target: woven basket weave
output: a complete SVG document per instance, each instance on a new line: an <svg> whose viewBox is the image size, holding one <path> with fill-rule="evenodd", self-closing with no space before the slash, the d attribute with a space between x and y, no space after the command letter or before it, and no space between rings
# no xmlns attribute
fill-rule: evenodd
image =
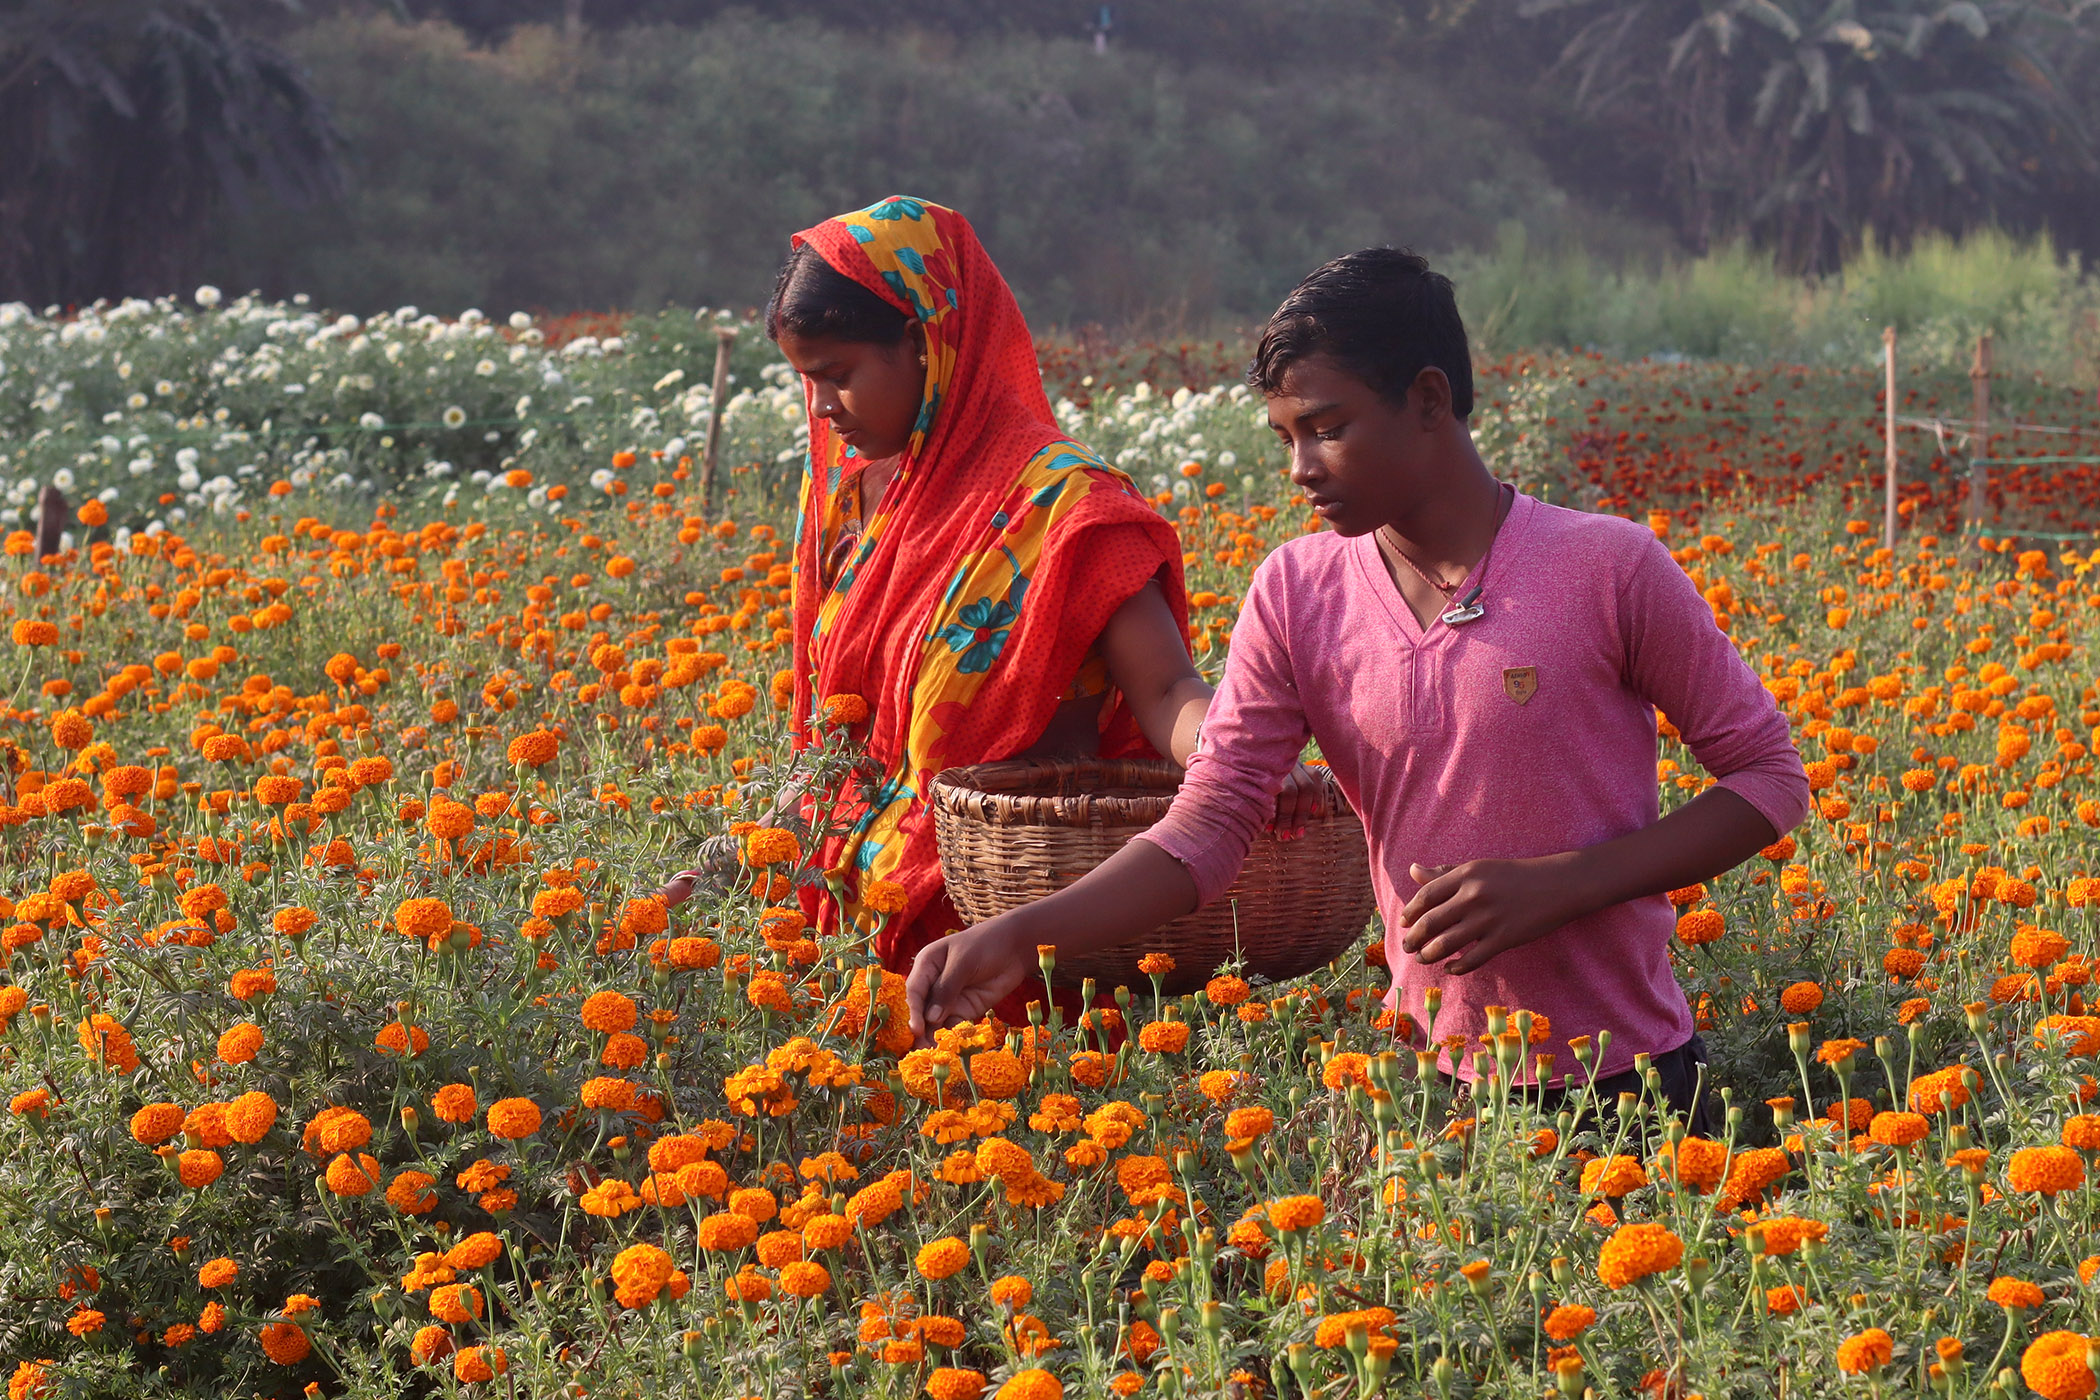
<svg viewBox="0 0 2100 1400"><path fill-rule="evenodd" d="M1164 816L1182 779L1178 766L1158 761L1069 760L1045 763L1013 761L950 769L937 775L932 794L938 849L948 894L960 915L974 924L1049 895L1073 883ZM1200 987L1237 949L1249 973L1276 981L1298 976L1329 963L1363 934L1374 908L1364 831L1331 779L1302 837L1284 843L1266 828L1255 836L1240 877L1223 898L1146 936L1140 944L1083 955L1058 955L1054 978L1072 986L1091 976L1101 988L1148 985L1136 964L1145 952L1168 952L1177 966L1164 985L1175 994Z"/></svg>

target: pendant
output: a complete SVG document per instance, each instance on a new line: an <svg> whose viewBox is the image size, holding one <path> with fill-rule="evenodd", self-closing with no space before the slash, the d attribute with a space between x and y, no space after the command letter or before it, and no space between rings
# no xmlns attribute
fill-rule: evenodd
<svg viewBox="0 0 2100 1400"><path fill-rule="evenodd" d="M1439 620L1447 626L1460 626L1476 620L1485 614L1478 601L1483 589L1476 585L1465 597L1441 614Z"/></svg>

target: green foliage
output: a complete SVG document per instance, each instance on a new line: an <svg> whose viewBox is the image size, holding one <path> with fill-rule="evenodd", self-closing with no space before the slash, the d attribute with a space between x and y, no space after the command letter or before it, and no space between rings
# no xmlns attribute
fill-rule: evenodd
<svg viewBox="0 0 2100 1400"><path fill-rule="evenodd" d="M336 188L335 131L293 65L252 29L254 4L217 5L207 0L29 0L0 15L0 130L7 133L7 157L0 164L0 295L44 304L165 290L189 264L196 239L221 204L263 189L283 201L304 202Z"/></svg>
<svg viewBox="0 0 2100 1400"><path fill-rule="evenodd" d="M523 29L497 50L479 50L452 28L338 17L296 40L353 144L355 189L341 205L298 215L269 208L229 224L210 271L214 279L364 312L405 300L452 309L750 303L765 292L793 229L903 189L969 213L1037 323L1262 316L1308 268L1343 248L1388 240L1439 249L1484 240L1505 220L1532 228L1609 229L1556 187L1509 129L1471 114L1433 79L1361 74L1257 79L1223 68L1168 69L1146 55L1015 35L962 42L871 36L730 15L698 28L625 29L573 46L546 29Z"/></svg>
<svg viewBox="0 0 2100 1400"><path fill-rule="evenodd" d="M2065 382L2090 378L2100 349L2100 283L2073 257L2062 256L2046 236L2025 241L1991 229L1960 237L1928 234L1899 253L1870 240L1840 272L1818 278L1791 277L1740 244L1652 268L1614 267L1580 248L1541 249L1511 228L1490 252L1457 255L1449 262L1467 322L1484 350L1582 346L1632 358L1651 354L1841 366L1871 364L1881 353L1881 328L1893 324L1904 339L1904 363L1920 367L1964 367L1974 335L1987 330L1995 334L2000 365Z"/></svg>
<svg viewBox="0 0 2100 1400"><path fill-rule="evenodd" d="M2093 52L2095 35L2078 10L2043 0L1837 0L1731 0L1715 5L1686 0L1529 0L1527 13L1586 12L1562 56L1586 107L1635 125L1666 130L1664 175L1686 233L1700 245L1748 235L1793 269L1832 270L1875 229L1904 239L1926 229L1961 229L1994 220L2033 223L2046 180L2072 172L2090 182L2094 150L2070 75Z"/></svg>

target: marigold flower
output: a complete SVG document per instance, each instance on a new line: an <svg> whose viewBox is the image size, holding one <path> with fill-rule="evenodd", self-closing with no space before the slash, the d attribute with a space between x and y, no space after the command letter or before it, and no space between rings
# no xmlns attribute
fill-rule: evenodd
<svg viewBox="0 0 2100 1400"><path fill-rule="evenodd" d="M1595 1323L1598 1314L1587 1305L1563 1303L1555 1306L1546 1318L1543 1327L1548 1338L1557 1343L1571 1342Z"/></svg>
<svg viewBox="0 0 2100 1400"><path fill-rule="evenodd" d="M792 832L780 828L760 827L745 838L744 854L747 863L755 868L800 862L802 850L799 840Z"/></svg>
<svg viewBox="0 0 2100 1400"><path fill-rule="evenodd" d="M1063 1386L1054 1374L1041 1368L1031 1368L1018 1372L1001 1386L995 1400L1063 1400Z"/></svg>
<svg viewBox="0 0 2100 1400"><path fill-rule="evenodd" d="M1267 1209L1267 1217L1275 1228L1287 1234L1299 1233L1317 1226L1324 1219L1324 1203L1316 1195L1297 1195L1282 1198L1271 1203Z"/></svg>
<svg viewBox="0 0 2100 1400"><path fill-rule="evenodd" d="M411 1359L418 1364L428 1364L451 1355L455 1345L449 1329L440 1324L430 1324L418 1329L411 1342Z"/></svg>
<svg viewBox="0 0 2100 1400"><path fill-rule="evenodd" d="M1812 980L1792 983L1781 993L1780 1002L1782 1009L1792 1015L1804 1016L1814 1012L1821 1006L1825 998L1824 989Z"/></svg>
<svg viewBox="0 0 2100 1400"><path fill-rule="evenodd" d="M2034 1309L2043 1306L2046 1297L2039 1287L2031 1282L2011 1277L1998 1277L1988 1286L1987 1295L1988 1300L2004 1308Z"/></svg>
<svg viewBox="0 0 2100 1400"><path fill-rule="evenodd" d="M1159 1054L1178 1054L1187 1046L1191 1030L1186 1023L1175 1021L1156 1021L1147 1024L1141 1029L1138 1039L1141 1048L1150 1053Z"/></svg>
<svg viewBox="0 0 2100 1400"><path fill-rule="evenodd" d="M465 1347L454 1354L454 1375L459 1382L470 1384L491 1381L498 1375L508 1371L507 1357L501 1348L491 1345Z"/></svg>
<svg viewBox="0 0 2100 1400"><path fill-rule="evenodd" d="M135 1140L148 1147L156 1146L172 1137L181 1130L185 1114L180 1106L173 1103L160 1102L147 1104L135 1112L130 1119L130 1131Z"/></svg>
<svg viewBox="0 0 2100 1400"><path fill-rule="evenodd" d="M198 1281L200 1286L207 1289L217 1289L231 1284L238 1277L239 1269L238 1264L230 1258L220 1257L206 1262L198 1270Z"/></svg>
<svg viewBox="0 0 2100 1400"><path fill-rule="evenodd" d="M987 1384L985 1376L979 1371L961 1368L939 1367L930 1372L926 1385L926 1391L931 1400L980 1400Z"/></svg>
<svg viewBox="0 0 2100 1400"><path fill-rule="evenodd" d="M2085 1162L2072 1147L2058 1145L2023 1148L2013 1154L2008 1166L2007 1181L2013 1190L2052 1196L2082 1185L2086 1177Z"/></svg>
<svg viewBox="0 0 2100 1400"><path fill-rule="evenodd" d="M655 1245L639 1243L621 1251L614 1259L611 1272L617 1286L616 1299L624 1307L635 1309L646 1307L656 1299L670 1279L675 1266L669 1254Z"/></svg>
<svg viewBox="0 0 2100 1400"><path fill-rule="evenodd" d="M224 1168L223 1160L216 1151L205 1149L196 1149L181 1152L177 1160L179 1178L183 1185L192 1189L200 1189L213 1183L222 1175Z"/></svg>
<svg viewBox="0 0 2100 1400"><path fill-rule="evenodd" d="M489 1132L499 1138L514 1140L529 1136L538 1131L542 1122L541 1110L530 1100L520 1097L501 1099L490 1106L487 1113L487 1124Z"/></svg>
<svg viewBox="0 0 2100 1400"><path fill-rule="evenodd" d="M608 990L595 993L585 999L580 1011L582 1022L589 1029L607 1034L631 1030L637 1024L637 1006L631 999L620 993Z"/></svg>
<svg viewBox="0 0 2100 1400"><path fill-rule="evenodd" d="M609 1112L624 1112L635 1106L636 1086L630 1081L621 1078L600 1076L586 1080L581 1089L581 1102L585 1108Z"/></svg>
<svg viewBox="0 0 2100 1400"><path fill-rule="evenodd" d="M935 1240L921 1247L915 1259L915 1267L924 1278L936 1281L950 1277L967 1267L971 1257L968 1246L963 1240L952 1236Z"/></svg>
<svg viewBox="0 0 2100 1400"><path fill-rule="evenodd" d="M755 1241L759 1232L759 1222L733 1210L708 1215L700 1223L697 1233L698 1245L709 1252L734 1252L747 1247Z"/></svg>
<svg viewBox="0 0 2100 1400"><path fill-rule="evenodd" d="M1663 1225L1645 1222L1620 1226L1601 1246L1597 1267L1599 1280L1613 1290L1621 1289L1655 1273L1675 1267L1683 1257L1683 1242Z"/></svg>
<svg viewBox="0 0 2100 1400"><path fill-rule="evenodd" d="M396 1174L388 1186L385 1197L392 1208L406 1215L416 1216L428 1213L437 1205L438 1197L427 1188L435 1184L435 1178L427 1173L412 1169L406 1169Z"/></svg>
<svg viewBox="0 0 2100 1400"><path fill-rule="evenodd" d="M2047 1400L2083 1400L2095 1391L2095 1378L2086 1361L2089 1338L2076 1332L2059 1330L2046 1333L2028 1345L2021 1357L2020 1368L2022 1378L2030 1389Z"/></svg>
<svg viewBox="0 0 2100 1400"><path fill-rule="evenodd" d="M1688 912L1679 917L1676 924L1676 934L1680 942L1693 946L1705 945L1717 941L1725 931L1724 917L1718 910L1702 909Z"/></svg>
<svg viewBox="0 0 2100 1400"><path fill-rule="evenodd" d="M428 1304L431 1315L442 1321L457 1325L479 1318L483 1311L483 1300L479 1290L470 1285L454 1283L433 1288Z"/></svg>
<svg viewBox="0 0 2100 1400"><path fill-rule="evenodd" d="M454 921L451 909L445 901L433 898L412 898L397 905L394 914L395 927L401 935L427 943L433 938L449 933Z"/></svg>
<svg viewBox="0 0 2100 1400"><path fill-rule="evenodd" d="M291 1366L302 1362L311 1353L311 1343L303 1329L294 1322L280 1321L264 1325L259 1334L260 1345L270 1360L280 1365Z"/></svg>
<svg viewBox="0 0 2100 1400"><path fill-rule="evenodd" d="M222 1118L227 1135L231 1141L249 1145L260 1143L274 1127L279 1111L278 1104L264 1091L250 1091L240 1095L225 1107Z"/></svg>
<svg viewBox="0 0 2100 1400"><path fill-rule="evenodd" d="M1798 1285L1786 1285L1766 1289L1765 1306L1768 1314L1779 1316L1789 1316L1795 1314L1810 1301L1804 1289Z"/></svg>
<svg viewBox="0 0 2100 1400"><path fill-rule="evenodd" d="M1875 1114L1869 1125L1869 1137L1877 1143L1901 1148L1910 1146L1923 1139L1929 1131L1929 1122L1922 1114L1905 1112L1884 1111Z"/></svg>
<svg viewBox="0 0 2100 1400"><path fill-rule="evenodd" d="M515 737L509 742L506 753L507 761L514 766L542 767L556 759L559 751L560 737L549 730L540 729Z"/></svg>
<svg viewBox="0 0 2100 1400"><path fill-rule="evenodd" d="M1594 1159L1584 1164L1580 1180L1580 1189L1584 1195L1600 1195L1614 1200L1649 1183L1638 1157L1620 1155Z"/></svg>
<svg viewBox="0 0 2100 1400"><path fill-rule="evenodd" d="M823 1294L831 1286L831 1274L822 1264L804 1260L795 1260L779 1266L779 1280L782 1291L794 1297L813 1298Z"/></svg>

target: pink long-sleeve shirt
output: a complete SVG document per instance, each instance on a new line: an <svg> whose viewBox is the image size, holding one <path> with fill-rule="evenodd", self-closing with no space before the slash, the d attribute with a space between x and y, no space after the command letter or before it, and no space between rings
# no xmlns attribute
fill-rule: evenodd
<svg viewBox="0 0 2100 1400"><path fill-rule="evenodd" d="M1695 1026L1669 960L1675 910L1661 893L1613 906L1570 923L1463 976L1421 964L1402 950L1400 911L1417 888L1408 867L1559 854L1625 835L1659 821L1657 709L1669 718L1701 765L1784 834L1808 812L1808 781L1782 714L1667 550L1642 524L1550 506L1519 493L1485 562L1458 592L1482 585L1483 617L1464 626L1420 625L1388 574L1374 536L1311 535L1282 545L1256 571L1232 638L1225 674L1185 781L1167 817L1144 836L1187 866L1206 904L1227 890L1308 737L1315 740L1367 832L1371 871L1395 982L1386 1002L1409 1013L1422 1045L1425 991L1442 988L1435 1038L1459 1035L1477 1049L1490 1004L1546 1015L1557 1082L1573 1065L1568 1038L1612 1031L1598 1076L1629 1069L1636 1052L1665 1053L1687 1042ZM1470 1078L1469 1057L1444 1053L1443 1069Z"/></svg>

